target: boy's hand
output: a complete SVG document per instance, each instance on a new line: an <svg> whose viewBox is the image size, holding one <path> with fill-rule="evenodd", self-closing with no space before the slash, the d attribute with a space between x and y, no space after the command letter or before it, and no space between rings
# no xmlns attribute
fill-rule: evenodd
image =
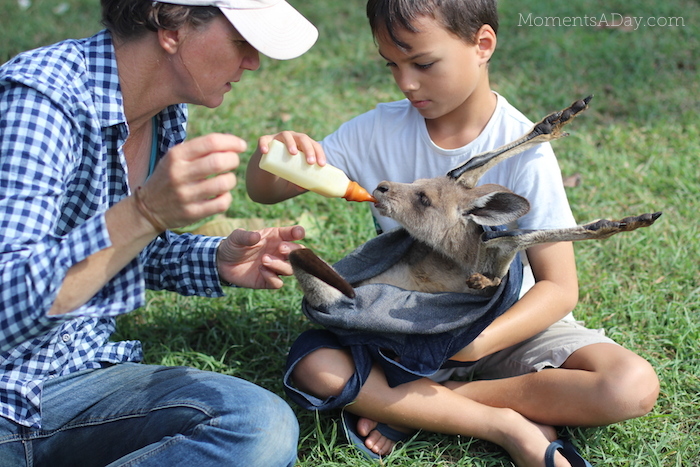
<svg viewBox="0 0 700 467"><path fill-rule="evenodd" d="M284 131L275 135L266 135L259 138L258 143L258 149L262 154L266 154L269 150L269 144L272 139L277 139L285 144L290 154L295 155L301 150L304 154L309 165L317 164L323 167L326 163L325 155L320 144L312 138L305 134L291 131Z"/></svg>
<svg viewBox="0 0 700 467"><path fill-rule="evenodd" d="M322 166L326 164L326 159L321 145L306 134L289 131L284 131L275 135L266 135L259 138L257 147L248 164L246 174L246 187L248 194L253 201L265 204L272 204L280 202L306 192L306 190L286 180L261 169L259 165L262 155L269 153L269 143L274 139L284 143L291 155L298 155L299 151L303 151L307 163L311 165L316 164Z"/></svg>

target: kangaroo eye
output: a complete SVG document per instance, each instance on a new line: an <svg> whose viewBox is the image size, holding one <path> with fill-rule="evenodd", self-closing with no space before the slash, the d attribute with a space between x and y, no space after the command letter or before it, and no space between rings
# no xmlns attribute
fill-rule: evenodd
<svg viewBox="0 0 700 467"><path fill-rule="evenodd" d="M430 199L426 194L425 192L419 192L418 195L418 200L423 207L428 207L432 204Z"/></svg>

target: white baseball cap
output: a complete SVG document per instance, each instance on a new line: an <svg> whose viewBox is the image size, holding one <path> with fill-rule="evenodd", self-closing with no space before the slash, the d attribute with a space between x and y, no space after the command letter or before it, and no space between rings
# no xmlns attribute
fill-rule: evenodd
<svg viewBox="0 0 700 467"><path fill-rule="evenodd" d="M284 0L158 0L163 3L175 4L189 6L205 6L218 7L237 30L251 45L261 53L273 59L284 60L295 58L309 50L317 40L318 32L314 25Z"/></svg>

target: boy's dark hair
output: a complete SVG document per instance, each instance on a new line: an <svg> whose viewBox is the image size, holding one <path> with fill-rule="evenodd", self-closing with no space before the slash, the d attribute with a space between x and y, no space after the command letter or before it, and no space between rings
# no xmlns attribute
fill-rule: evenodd
<svg viewBox="0 0 700 467"><path fill-rule="evenodd" d="M368 0L366 10L373 36L386 32L394 43L401 48L407 49L411 48L396 37L396 30L402 28L412 32L419 32L413 24L418 17L423 16L431 17L439 22L448 30L467 42L473 45L477 33L483 25L489 24L497 34L498 26L497 0Z"/></svg>
<svg viewBox="0 0 700 467"><path fill-rule="evenodd" d="M149 31L155 31L159 29L176 30L186 24L190 24L195 27L208 23L216 16L222 14L218 7L203 7L183 6L143 0L101 0L102 14L102 23L113 35L122 40L127 40L137 38Z"/></svg>

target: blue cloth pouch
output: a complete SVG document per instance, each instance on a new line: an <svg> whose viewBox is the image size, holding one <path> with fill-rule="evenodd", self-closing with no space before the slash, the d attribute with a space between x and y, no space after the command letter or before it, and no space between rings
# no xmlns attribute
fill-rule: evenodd
<svg viewBox="0 0 700 467"><path fill-rule="evenodd" d="M517 301L522 283L522 264L517 254L508 273L492 296L488 297L465 293L428 293L411 291L384 284L372 284L355 287L356 298L344 297L329 306L315 308L304 299L302 309L307 318L328 330L311 330L300 335L293 345L288 356L284 381L286 393L296 402L309 410L322 410L342 407L355 399L374 362L379 362L391 387L434 374L455 354L479 335L489 324ZM295 388L291 380L291 373L298 360L321 347L349 349L355 362L356 371L341 395L322 401ZM404 229L399 228L375 237L335 264L334 268L352 285L385 271L401 258L414 241Z"/></svg>

